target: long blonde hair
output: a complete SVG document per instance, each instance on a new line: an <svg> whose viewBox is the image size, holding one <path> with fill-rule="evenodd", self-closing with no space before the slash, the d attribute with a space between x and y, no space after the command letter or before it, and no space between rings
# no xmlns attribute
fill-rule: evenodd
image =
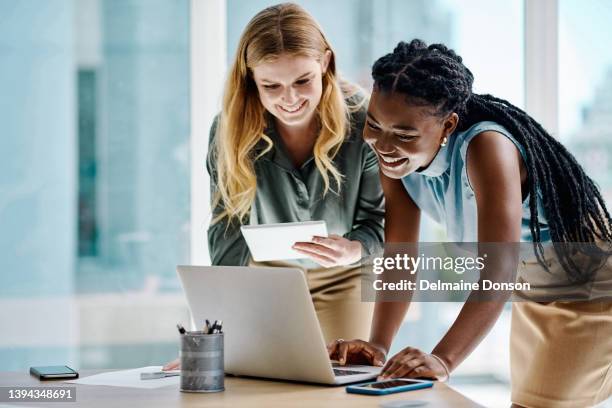
<svg viewBox="0 0 612 408"><path fill-rule="evenodd" d="M273 147L273 142L264 132L266 124L265 109L261 103L251 69L259 63L273 60L283 54L307 56L321 59L328 49L331 53L330 63L323 76L322 95L317 110L320 129L313 151L315 163L323 179L325 187L324 194L330 189L330 175L335 180L338 190L343 176L334 165L332 161L344 140L350 124L349 107L344 99L350 91L336 78L335 55L317 22L300 6L290 3L283 3L262 10L250 21L241 36L236 54L225 85L222 109L212 148L216 162L217 188L213 202L213 208L222 202L224 210L213 218L213 223L227 217L229 221L236 220L241 221L248 215L256 195L257 186L254 162ZM266 142L266 148L256 156L254 148L262 138Z"/></svg>

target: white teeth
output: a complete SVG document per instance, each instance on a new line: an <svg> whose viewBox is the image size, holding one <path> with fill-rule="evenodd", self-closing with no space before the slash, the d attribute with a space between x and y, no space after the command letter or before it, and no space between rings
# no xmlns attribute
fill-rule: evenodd
<svg viewBox="0 0 612 408"><path fill-rule="evenodd" d="M394 163L398 162L405 159L401 158L392 158L386 157L381 155L382 160L387 163Z"/></svg>
<svg viewBox="0 0 612 408"><path fill-rule="evenodd" d="M280 108L284 111L291 113L298 111L304 105L306 101L304 101L298 105L294 107L284 107L279 105Z"/></svg>

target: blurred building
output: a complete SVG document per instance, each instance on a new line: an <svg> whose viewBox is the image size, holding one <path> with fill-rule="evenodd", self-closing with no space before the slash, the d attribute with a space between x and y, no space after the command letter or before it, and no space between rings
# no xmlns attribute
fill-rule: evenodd
<svg viewBox="0 0 612 408"><path fill-rule="evenodd" d="M120 283L127 290L141 287L146 278L175 281L175 264L189 259L189 190L190 186L189 143L189 2L88 0L75 2L76 81L78 96L79 209L78 220L78 291L115 291Z"/></svg>
<svg viewBox="0 0 612 408"><path fill-rule="evenodd" d="M408 41L414 38L420 38L429 42L443 42L450 45L454 44L452 33L454 26L452 11L438 0L431 1L423 0L340 0L332 2L321 0L301 0L296 2L305 8L317 21L322 27L337 55L337 64L342 74L348 79L356 82L369 89L371 85L370 73L372 64L379 57L392 51L398 41ZM228 13L228 57L230 61L234 58L234 53L240 36L248 21L259 11L278 2L267 0L255 0L247 2L240 0L227 0L227 7L232 13Z"/></svg>
<svg viewBox="0 0 612 408"><path fill-rule="evenodd" d="M15 328L0 336L0 364L3 369L24 369L30 365L71 364L81 367L135 366L149 360L162 348L166 359L175 353L174 325L178 314L184 319L186 310L176 277L175 264L189 262L190 184L189 142L190 138L190 95L189 0L64 0L46 1L27 0L15 2L0 2L0 112L2 119L0 142L0 248L2 328ZM159 293L165 289L172 292L169 298Z"/></svg>
<svg viewBox="0 0 612 408"><path fill-rule="evenodd" d="M612 117L612 67L610 67L601 82L595 87L592 102L582 110L582 124L578 130L571 135L567 146L574 154L589 176L598 184L607 203L612 203L612 158L609 154L612 150L612 129L609 124Z"/></svg>

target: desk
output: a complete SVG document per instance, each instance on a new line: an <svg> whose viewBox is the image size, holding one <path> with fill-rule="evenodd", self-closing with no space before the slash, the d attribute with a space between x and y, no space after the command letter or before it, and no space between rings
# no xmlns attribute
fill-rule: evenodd
<svg viewBox="0 0 612 408"><path fill-rule="evenodd" d="M381 402L396 400L417 400L429 402L422 407L435 408L454 407L452 408L481 407L445 384L436 383L433 388L382 396L374 396L347 394L343 386L335 387L226 376L224 392L208 394L181 393L176 385L151 390L130 388L68 384L61 381L40 381L27 373L17 372L0 372L0 386L66 386L77 387L76 396L76 403L15 403L14 406L25 406L78 407L82 406L97 407L138 407L142 408L159 407L293 407L379 407ZM109 370L83 370L79 372L83 377Z"/></svg>

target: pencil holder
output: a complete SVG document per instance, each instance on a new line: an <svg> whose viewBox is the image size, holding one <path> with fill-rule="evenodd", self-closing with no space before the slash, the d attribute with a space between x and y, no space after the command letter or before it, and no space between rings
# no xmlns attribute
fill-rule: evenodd
<svg viewBox="0 0 612 408"><path fill-rule="evenodd" d="M187 332L181 335L181 340L180 357L181 367L180 390L183 392L194 392L199 393L218 392L224 390L224 333L212 334L206 334L201 331L195 331L193 332Z"/></svg>

